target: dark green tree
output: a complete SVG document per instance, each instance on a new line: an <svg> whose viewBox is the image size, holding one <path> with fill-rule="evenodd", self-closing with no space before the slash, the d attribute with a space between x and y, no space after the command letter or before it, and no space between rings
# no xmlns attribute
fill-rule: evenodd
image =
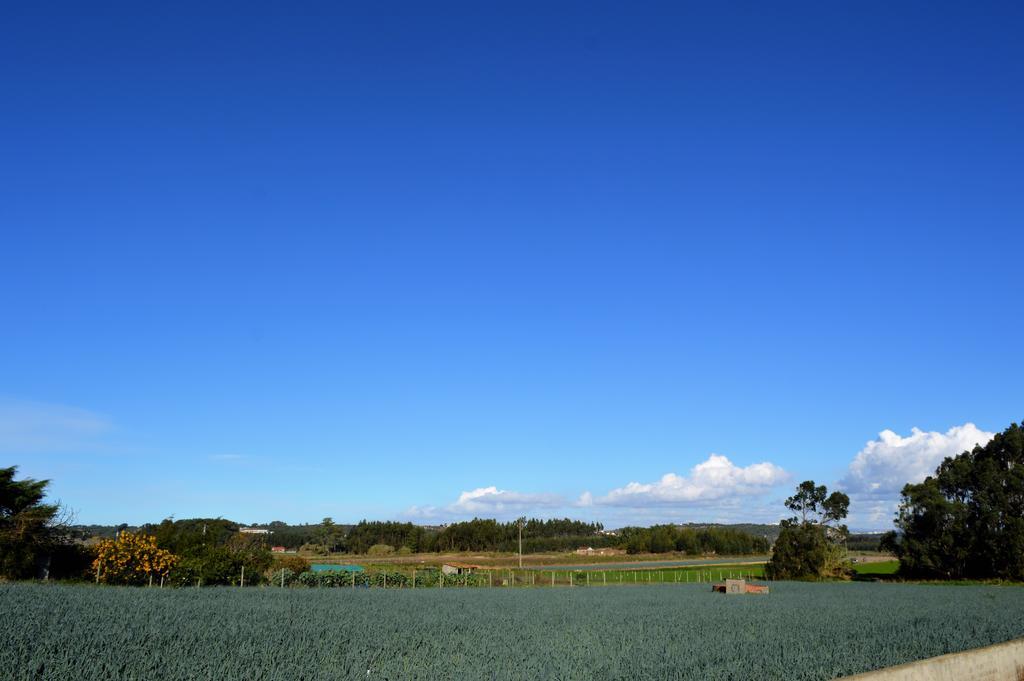
<svg viewBox="0 0 1024 681"><path fill-rule="evenodd" d="M342 528L335 524L331 517L325 517L322 521L318 530L317 535L319 542L326 552L331 553L336 552L342 548L344 536Z"/></svg>
<svg viewBox="0 0 1024 681"><path fill-rule="evenodd" d="M772 556L767 565L768 573L775 579L822 579L844 577L849 574L843 542L848 534L847 528L839 522L848 515L849 497L845 494L837 491L829 495L825 485L817 485L812 481L804 481L797 488L796 493L785 501L786 507L798 515L782 522L780 533L773 548Z"/></svg>
<svg viewBox="0 0 1024 681"><path fill-rule="evenodd" d="M44 503L47 487L50 481L27 478L14 480L18 467L0 468L0 576L12 579L32 578L47 572L50 554L57 548L66 544L69 533L59 505Z"/></svg>
<svg viewBox="0 0 1024 681"><path fill-rule="evenodd" d="M908 576L941 579L974 578L997 578L1019 581L1024 579L1024 429L1014 423L988 443L944 460L933 475L918 484L907 484L902 491L902 498L896 521L897 533L886 536L884 545L899 557L902 573Z"/></svg>

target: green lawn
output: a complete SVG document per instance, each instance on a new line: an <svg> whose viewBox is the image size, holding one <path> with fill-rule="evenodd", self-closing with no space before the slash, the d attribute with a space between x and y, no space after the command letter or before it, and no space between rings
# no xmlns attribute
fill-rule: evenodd
<svg viewBox="0 0 1024 681"><path fill-rule="evenodd" d="M854 564L854 570L859 575L893 575L898 571L899 565L899 561L895 560L890 561Z"/></svg>

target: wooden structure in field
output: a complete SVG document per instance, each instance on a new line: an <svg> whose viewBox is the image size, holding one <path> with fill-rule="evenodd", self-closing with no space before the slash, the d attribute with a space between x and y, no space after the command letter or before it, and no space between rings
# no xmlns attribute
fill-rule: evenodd
<svg viewBox="0 0 1024 681"><path fill-rule="evenodd" d="M443 564L441 570L444 575L460 575L471 574L476 571L483 569L483 566L457 562L449 562Z"/></svg>
<svg viewBox="0 0 1024 681"><path fill-rule="evenodd" d="M746 584L746 580L728 579L723 582L712 584L712 591L732 595L736 595L753 593L756 594L765 594L769 593L769 589L767 585Z"/></svg>

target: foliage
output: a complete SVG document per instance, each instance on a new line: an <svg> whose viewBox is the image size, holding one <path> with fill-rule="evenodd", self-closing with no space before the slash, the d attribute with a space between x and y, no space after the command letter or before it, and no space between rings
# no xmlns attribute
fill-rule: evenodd
<svg viewBox="0 0 1024 681"><path fill-rule="evenodd" d="M846 543L847 548L852 551L882 551L886 550L881 546L881 540L884 535L876 533L849 534Z"/></svg>
<svg viewBox="0 0 1024 681"><path fill-rule="evenodd" d="M724 555L742 555L765 554L769 548L767 540L736 529L724 527L709 527L698 529L673 525L657 525L649 528L629 527L621 529L621 540L629 554L650 553L661 553L675 551L684 552L689 555L719 554Z"/></svg>
<svg viewBox="0 0 1024 681"><path fill-rule="evenodd" d="M139 585L147 583L154 578L159 579L168 577L173 566L178 562L178 558L168 551L157 547L156 538L150 535L140 534L124 531L115 539L102 540L96 547L96 556L92 565L93 572L97 575L97 581L109 584Z"/></svg>
<svg viewBox="0 0 1024 681"><path fill-rule="evenodd" d="M87 580L92 572L92 565L96 555L95 547L76 542L71 540L70 542L57 544L50 550L50 563L47 578L61 580Z"/></svg>
<svg viewBox="0 0 1024 681"><path fill-rule="evenodd" d="M919 484L907 484L902 491L902 499L896 522L899 533L885 536L885 546L897 555L901 564L901 575L939 579L994 578L1024 581L1024 429L1014 423L984 446L978 446L955 457L947 457L938 467L935 474Z"/></svg>
<svg viewBox="0 0 1024 681"><path fill-rule="evenodd" d="M296 573L301 573L310 570L310 565L309 561L302 557L297 555L287 555L283 556L273 556L272 560L272 564L270 569L275 571L286 568Z"/></svg>
<svg viewBox="0 0 1024 681"><path fill-rule="evenodd" d="M432 550L432 544L426 540L430 533L427 529L410 523L368 521L363 520L351 529L345 539L345 549L352 553L365 553L374 545L382 544L397 547L408 546L413 552Z"/></svg>
<svg viewBox="0 0 1024 681"><path fill-rule="evenodd" d="M394 547L386 544L375 544L369 548L366 553L371 556L385 556L393 554L395 551Z"/></svg>
<svg viewBox="0 0 1024 681"><path fill-rule="evenodd" d="M344 543L344 535L343 528L335 524L331 517L325 517L322 521L317 531L317 539L320 544L327 553L331 553L340 550Z"/></svg>
<svg viewBox="0 0 1024 681"><path fill-rule="evenodd" d="M0 667L8 681L89 681L154 678L283 681L290 679L556 679L666 679L711 681L753 679L824 680L1024 636L1024 589L980 586L945 587L863 583L835 584L775 583L769 596L729 597L711 593L704 584L578 589L350 589L145 589L0 583L0 600L7 616L0 620Z"/></svg>
<svg viewBox="0 0 1024 681"><path fill-rule="evenodd" d="M833 492L830 496L825 485L817 485L812 481L804 481L797 488L796 493L785 501L787 508L800 515L781 522L779 535L775 542L767 569L773 579L804 579L815 580L848 577L852 570L846 560L846 549L843 543L848 533L847 528L839 523L848 513L849 497L841 492Z"/></svg>
<svg viewBox="0 0 1024 681"><path fill-rule="evenodd" d="M246 584L255 585L261 582L272 563L272 555L266 545L265 535L239 534L237 523L218 518L210 519L165 520L158 525L143 526L157 538L158 545L171 551L180 558L169 576L171 583L178 585L226 585L239 583L244 566Z"/></svg>
<svg viewBox="0 0 1024 681"><path fill-rule="evenodd" d="M49 481L27 478L16 480L17 467L0 468L0 577L15 579L32 578L45 573L48 557L58 547L68 543L68 530L59 505L43 503Z"/></svg>
<svg viewBox="0 0 1024 681"><path fill-rule="evenodd" d="M561 551L575 549L582 545L598 547L615 546L619 540L600 534L604 527L599 523L587 523L566 518L545 520L535 519L522 519L523 552ZM444 528L436 537L436 551L519 551L519 521L500 523L495 520L476 518L470 521L454 523Z"/></svg>

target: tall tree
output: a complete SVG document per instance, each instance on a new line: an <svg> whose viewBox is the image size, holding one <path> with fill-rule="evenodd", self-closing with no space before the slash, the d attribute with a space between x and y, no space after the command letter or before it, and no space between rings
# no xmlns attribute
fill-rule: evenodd
<svg viewBox="0 0 1024 681"><path fill-rule="evenodd" d="M829 495L825 485L817 485L812 481L803 481L797 488L796 493L785 501L786 507L800 516L782 521L780 534L774 546L772 556L767 566L769 572L775 579L820 579L846 576L849 572L842 543L848 533L847 528L839 522L848 515L849 497L845 494L837 491Z"/></svg>
<svg viewBox="0 0 1024 681"><path fill-rule="evenodd" d="M62 516L60 504L44 504L47 487L50 481L27 478L14 480L18 467L0 468L0 576L15 579L36 577L44 569L47 558L56 547L65 542L68 534L66 523Z"/></svg>
<svg viewBox="0 0 1024 681"><path fill-rule="evenodd" d="M988 443L944 460L934 474L918 484L907 484L902 491L902 498L896 521L898 531L884 537L885 546L899 557L902 573L911 576L945 579L952 578L995 578L1024 580L1024 429L1014 423Z"/></svg>

